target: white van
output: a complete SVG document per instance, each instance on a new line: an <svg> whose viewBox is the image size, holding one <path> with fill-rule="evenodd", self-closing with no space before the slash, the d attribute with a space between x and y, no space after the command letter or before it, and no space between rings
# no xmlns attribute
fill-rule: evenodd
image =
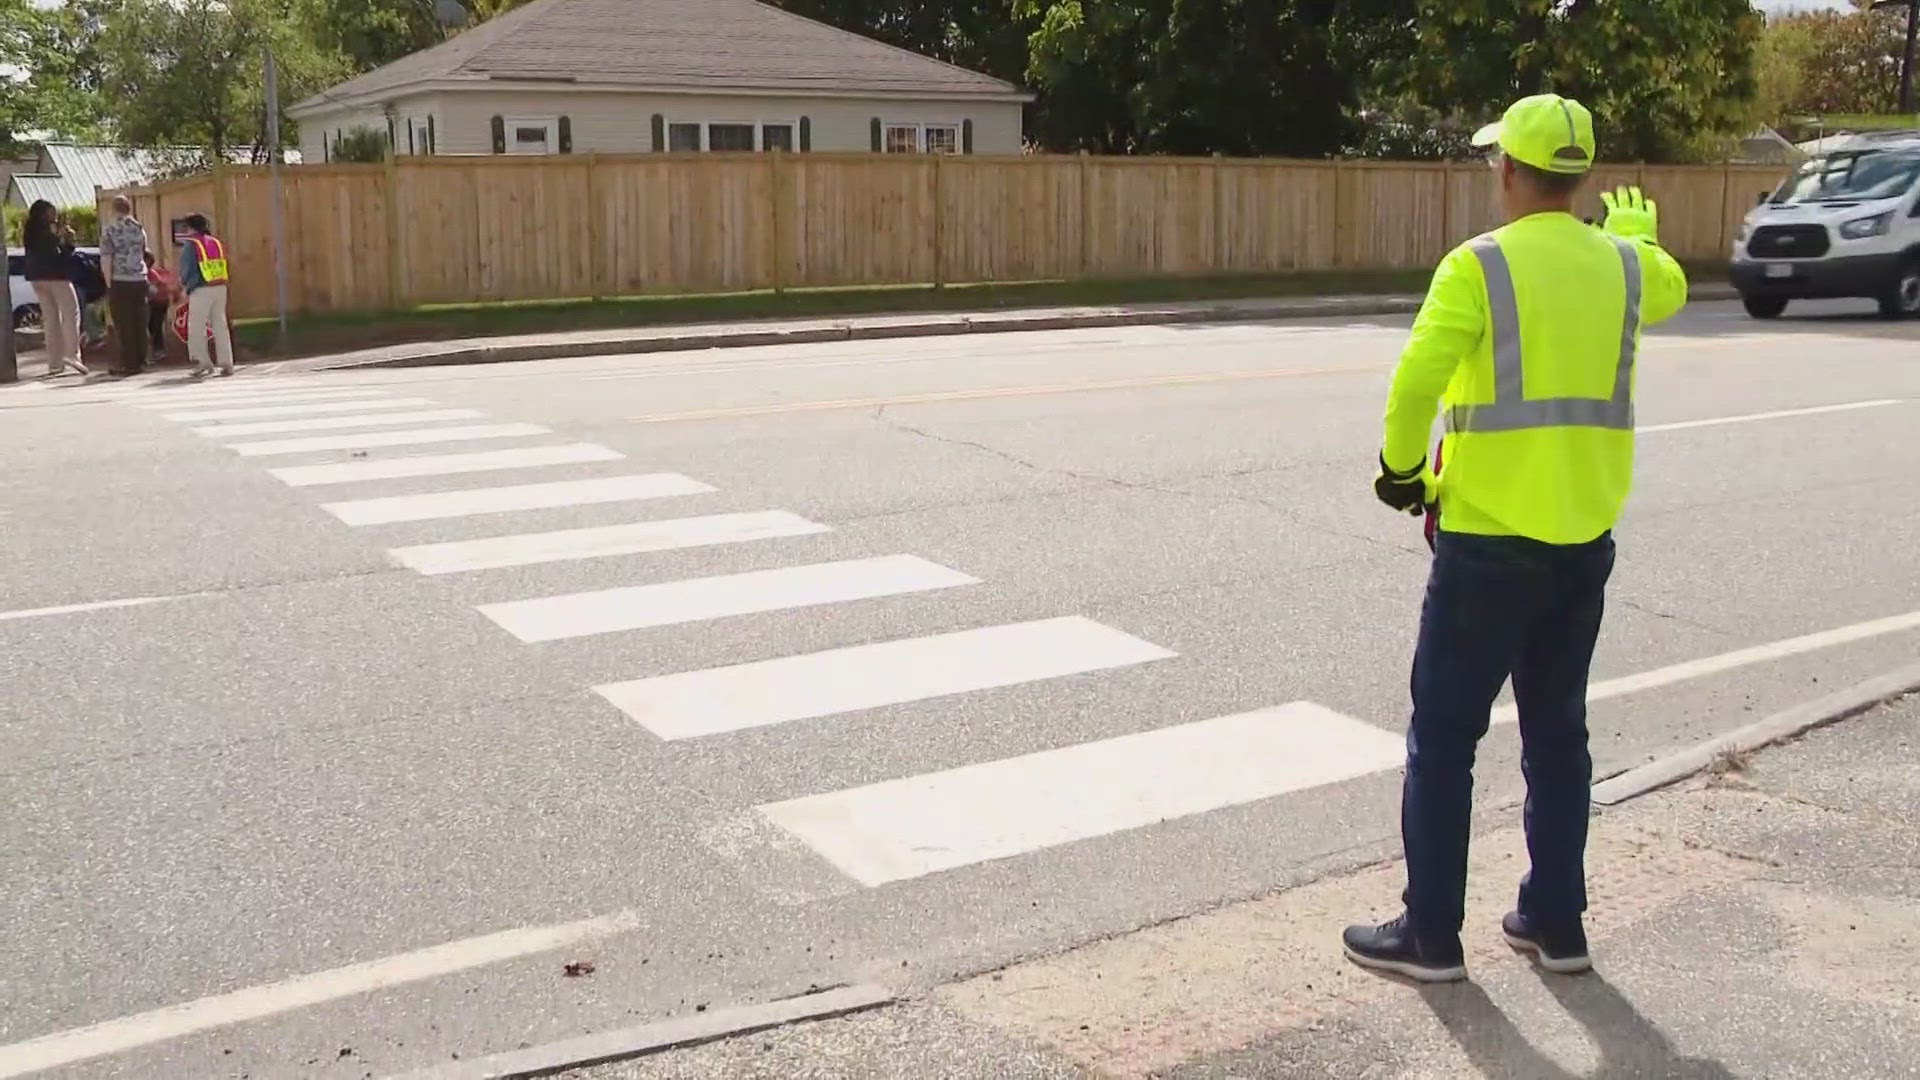
<svg viewBox="0 0 1920 1080"><path fill-rule="evenodd" d="M1920 130L1860 136L1843 148L1813 158L1747 215L1732 251L1732 278L1750 315L1763 320L1778 317L1793 299L1866 297L1878 301L1882 315L1895 318L1920 316Z"/></svg>

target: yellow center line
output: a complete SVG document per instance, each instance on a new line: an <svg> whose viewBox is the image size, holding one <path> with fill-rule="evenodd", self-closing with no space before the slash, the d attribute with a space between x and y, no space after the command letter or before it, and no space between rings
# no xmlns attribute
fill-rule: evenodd
<svg viewBox="0 0 1920 1080"><path fill-rule="evenodd" d="M796 413L871 408L900 405L1139 388L1379 371L1391 365L1383 363L1334 367L1273 369L1140 377L1129 379L937 392L887 397L853 398L677 412L627 417L630 422L650 423L748 417Z"/></svg>

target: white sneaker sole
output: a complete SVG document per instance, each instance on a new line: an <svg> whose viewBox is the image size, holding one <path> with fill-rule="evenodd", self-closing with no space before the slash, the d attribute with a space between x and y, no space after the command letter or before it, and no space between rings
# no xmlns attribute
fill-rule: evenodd
<svg viewBox="0 0 1920 1080"><path fill-rule="evenodd" d="M1577 974L1592 970L1592 963L1589 955L1559 958L1548 957L1538 943L1528 939L1516 937L1510 934L1505 936L1510 947L1516 951L1528 955L1532 961L1545 970L1559 974Z"/></svg>
<svg viewBox="0 0 1920 1080"><path fill-rule="evenodd" d="M1366 956L1343 944L1343 951L1348 959L1361 967L1400 975L1424 983L1438 983L1462 981L1469 977L1465 965L1443 968L1425 966L1403 961L1383 960Z"/></svg>

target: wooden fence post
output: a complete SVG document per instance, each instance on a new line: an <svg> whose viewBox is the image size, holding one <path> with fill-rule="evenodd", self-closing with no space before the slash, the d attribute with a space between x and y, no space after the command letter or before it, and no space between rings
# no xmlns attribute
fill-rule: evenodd
<svg viewBox="0 0 1920 1080"><path fill-rule="evenodd" d="M589 234L589 272L591 280L591 299L599 300L610 294L607 270L606 247L612 231L604 226L611 216L605 214L598 182L598 151L589 151L586 158L587 218Z"/></svg>
<svg viewBox="0 0 1920 1080"><path fill-rule="evenodd" d="M945 220L942 177L943 173L942 160L946 155L936 154L931 156L933 165L931 181L932 193L932 212L934 217L932 233L932 249L933 284L937 290L945 285Z"/></svg>
<svg viewBox="0 0 1920 1080"><path fill-rule="evenodd" d="M397 311L406 305L407 293L404 285L400 201L400 188L398 182L398 163L390 154L385 164L384 178L387 214L387 230L389 289L389 306Z"/></svg>
<svg viewBox="0 0 1920 1080"><path fill-rule="evenodd" d="M1079 263L1080 277L1084 279L1090 276L1092 268L1092 241L1091 218L1092 184L1088 152L1082 149L1079 153L1078 172L1080 194L1079 205L1079 235L1080 244Z"/></svg>
<svg viewBox="0 0 1920 1080"><path fill-rule="evenodd" d="M785 151L775 149L771 155L769 186L770 222L770 244L771 278L773 290L777 294L784 291L784 218L782 213Z"/></svg>
<svg viewBox="0 0 1920 1080"><path fill-rule="evenodd" d="M1332 225L1333 233L1331 268L1339 268L1345 265L1346 259L1345 250L1350 227L1348 219L1351 211L1351 201L1346 190L1349 174L1346 162L1342 159L1337 159L1333 162L1334 180L1334 209Z"/></svg>
<svg viewBox="0 0 1920 1080"><path fill-rule="evenodd" d="M1440 253L1436 255L1435 262L1453 247L1452 205L1452 178L1454 171L1453 162L1443 161L1441 165L1441 206L1440 210L1441 236Z"/></svg>
<svg viewBox="0 0 1920 1080"><path fill-rule="evenodd" d="M1225 177L1224 156L1217 150L1212 156L1212 245L1211 272L1217 274L1226 272L1228 264L1228 234L1225 224L1224 195Z"/></svg>

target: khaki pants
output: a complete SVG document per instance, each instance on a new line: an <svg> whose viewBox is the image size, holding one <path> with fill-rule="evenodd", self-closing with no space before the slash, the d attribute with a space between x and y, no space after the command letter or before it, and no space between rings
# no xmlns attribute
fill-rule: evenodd
<svg viewBox="0 0 1920 1080"><path fill-rule="evenodd" d="M70 366L83 373L87 370L81 360L80 315L77 294L71 282L58 280L50 281L35 280L31 283L39 304L45 337L49 375L59 374Z"/></svg>
<svg viewBox="0 0 1920 1080"><path fill-rule="evenodd" d="M229 373L233 370L234 358L227 316L227 285L204 285L189 293L188 348L197 371L211 370L214 361L209 349L208 336L210 331L214 337L221 369Z"/></svg>
<svg viewBox="0 0 1920 1080"><path fill-rule="evenodd" d="M147 358L147 310L148 306L147 285L145 281L115 281L110 284L109 301L114 337L119 352L115 370L123 374L133 374L143 369Z"/></svg>

